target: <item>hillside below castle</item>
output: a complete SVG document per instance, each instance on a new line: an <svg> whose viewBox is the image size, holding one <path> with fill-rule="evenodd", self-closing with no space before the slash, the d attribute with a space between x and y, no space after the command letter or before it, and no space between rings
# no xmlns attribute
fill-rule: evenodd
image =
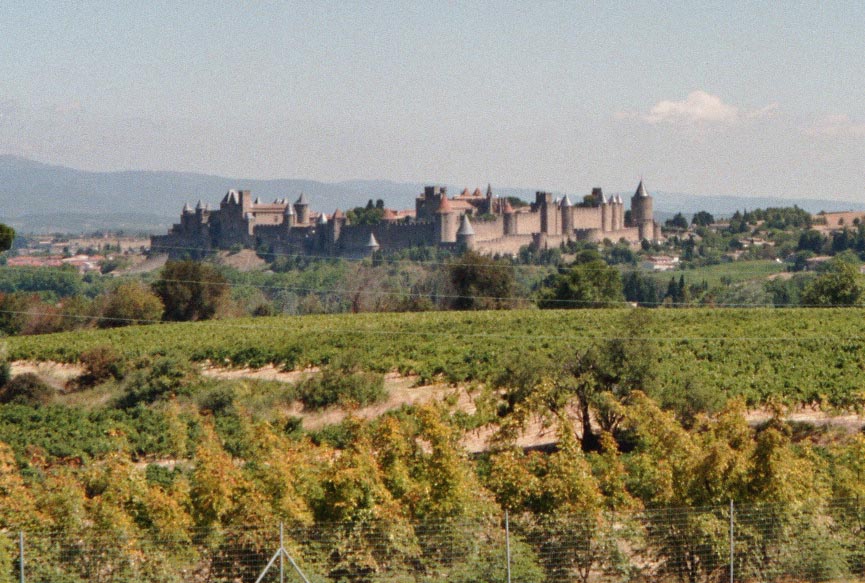
<svg viewBox="0 0 865 583"><path fill-rule="evenodd" d="M448 197L446 187L427 186L415 201L415 209L403 211L385 210L381 221L375 224L353 224L339 208L331 214L312 211L304 193L293 204L284 198L268 203L252 198L250 190L229 190L216 210L199 202L194 209L188 202L183 208L179 222L165 235L151 237L151 250L176 256L239 246L281 253L358 257L380 250L394 250L422 246L473 250L488 254L513 254L526 245L543 250L572 241L624 240L633 244L661 239L661 231L653 216L653 200L641 181L630 201L630 211L626 213L624 202L619 195L608 197L597 187L576 206L567 196L555 200L551 193L538 191L532 204L515 208L508 199L497 197L489 186L485 192L463 190L458 196Z"/></svg>

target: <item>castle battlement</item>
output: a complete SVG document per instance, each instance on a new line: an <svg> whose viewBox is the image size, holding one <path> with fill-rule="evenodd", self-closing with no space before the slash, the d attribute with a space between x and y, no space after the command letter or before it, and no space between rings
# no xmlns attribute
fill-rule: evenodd
<svg viewBox="0 0 865 583"><path fill-rule="evenodd" d="M464 190L455 197L448 197L446 187L428 186L416 198L414 211L385 210L383 221L373 225L353 225L339 209L331 215L312 211L303 192L293 204L284 198L264 203L246 190L229 190L216 210L198 203L194 209L188 203L183 207L179 223L173 225L167 234L151 238L151 251L168 253L173 256L195 256L214 250L239 246L273 252L341 256L361 256L373 249L392 250L429 245L451 248L472 248L485 253L513 253L526 244L546 246L580 240L597 241L623 239L633 244L660 239L660 228L654 220L652 200L641 181L631 201L630 218L626 225L624 203L619 195L607 198L598 187L575 206L568 196L556 200L551 193L539 191L528 207L513 209L508 200L497 197L489 185L485 192ZM369 246L373 240L378 246Z"/></svg>

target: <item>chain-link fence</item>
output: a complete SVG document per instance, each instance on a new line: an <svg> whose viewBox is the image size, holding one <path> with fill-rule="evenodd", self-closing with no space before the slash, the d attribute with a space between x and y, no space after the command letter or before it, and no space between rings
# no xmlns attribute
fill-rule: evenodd
<svg viewBox="0 0 865 583"><path fill-rule="evenodd" d="M397 518L360 520L337 524L285 525L282 534L279 523L267 528L228 526L184 529L167 522L161 527L107 519L100 524L71 524L54 531L5 532L0 538L0 582L77 583L273 582L277 581L414 582L438 581L519 583L620 581L737 582L844 581L865 580L865 505L855 500L838 500L817 505L768 504L619 512L596 511L577 514L514 514L479 518L415 522Z"/></svg>

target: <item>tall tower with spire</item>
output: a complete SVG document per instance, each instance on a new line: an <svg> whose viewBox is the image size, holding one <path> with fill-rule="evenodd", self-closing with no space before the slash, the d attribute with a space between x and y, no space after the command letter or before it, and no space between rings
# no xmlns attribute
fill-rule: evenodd
<svg viewBox="0 0 865 583"><path fill-rule="evenodd" d="M640 240L654 240L653 202L652 198L645 188L642 179L639 184L631 200L631 226L638 228Z"/></svg>

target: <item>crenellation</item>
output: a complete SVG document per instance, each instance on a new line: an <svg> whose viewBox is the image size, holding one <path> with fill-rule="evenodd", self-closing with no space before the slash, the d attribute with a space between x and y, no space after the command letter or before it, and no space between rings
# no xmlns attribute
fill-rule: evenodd
<svg viewBox="0 0 865 583"><path fill-rule="evenodd" d="M567 196L555 200L550 192L538 191L531 205L514 209L506 199L496 197L488 184L485 192L479 188L465 189L456 197L449 197L444 186L427 186L415 200L415 210L399 211L385 209L383 220L376 225L353 225L339 208L329 215L312 211L305 194L301 193L294 203L280 197L271 203L263 203L247 190L229 190L214 211L199 201L194 209L187 203L182 210L180 220L166 235L151 237L151 250L177 255L241 246L278 252L335 256L365 256L373 249L392 250L431 245L454 249L472 248L484 253L516 253L520 247L530 244L542 249L577 240L600 242L606 239L637 244L644 239L654 241L660 237L660 229L654 221L652 200L641 182L631 200L631 221L625 225L624 204L619 194L606 198L598 187L575 206Z"/></svg>

